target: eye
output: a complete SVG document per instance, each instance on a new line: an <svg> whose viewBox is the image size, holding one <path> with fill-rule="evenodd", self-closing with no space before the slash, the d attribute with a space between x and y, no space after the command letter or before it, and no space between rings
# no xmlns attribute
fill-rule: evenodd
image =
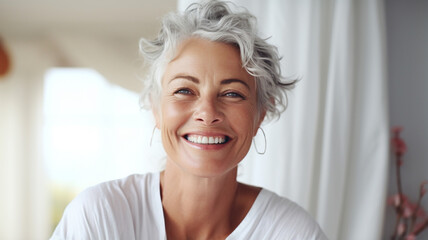
<svg viewBox="0 0 428 240"><path fill-rule="evenodd" d="M227 92L223 94L223 96L233 98L239 98L244 99L246 98L242 95L236 92Z"/></svg>
<svg viewBox="0 0 428 240"><path fill-rule="evenodd" d="M183 88L179 89L173 93L175 94L190 95L194 93L189 89L187 88Z"/></svg>

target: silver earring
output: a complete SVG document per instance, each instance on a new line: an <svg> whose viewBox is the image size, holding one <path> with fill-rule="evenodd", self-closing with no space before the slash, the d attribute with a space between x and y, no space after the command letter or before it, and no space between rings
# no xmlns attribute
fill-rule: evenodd
<svg viewBox="0 0 428 240"><path fill-rule="evenodd" d="M156 125L155 125L152 131L151 137L150 140L150 146L149 144L150 148L152 146L152 142L155 130L156 130Z"/></svg>
<svg viewBox="0 0 428 240"><path fill-rule="evenodd" d="M260 126L259 128L261 131L263 135L264 139L264 150L262 152L258 151L257 144L256 146L256 142L253 137L253 142L256 152L261 155L265 154L267 147L267 143L266 136L264 131Z"/></svg>

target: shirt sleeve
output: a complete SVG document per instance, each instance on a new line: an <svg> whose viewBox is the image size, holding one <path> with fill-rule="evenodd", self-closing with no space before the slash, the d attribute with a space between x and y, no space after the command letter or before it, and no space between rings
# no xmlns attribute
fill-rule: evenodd
<svg viewBox="0 0 428 240"><path fill-rule="evenodd" d="M273 218L276 226L274 227L276 236L272 239L294 239L317 240L328 240L328 239L320 227L318 223L314 220L312 216L297 204L289 200L281 199L282 204L278 204L275 208L277 208L275 211L276 213ZM281 205L286 206L284 209Z"/></svg>
<svg viewBox="0 0 428 240"><path fill-rule="evenodd" d="M111 190L105 186L98 186L87 189L77 196L66 208L62 218L50 239L53 240L72 240L77 239L82 240L89 239L93 240L100 239L135 239L130 233L134 233L133 224L128 223L127 211L129 211L129 207L123 206L124 201L121 201L121 194L106 194L105 192Z"/></svg>
<svg viewBox="0 0 428 240"><path fill-rule="evenodd" d="M99 224L96 220L97 218L96 214L88 211L91 207L91 203L90 199L92 199L94 194L91 190L86 190L77 196L66 208L64 212L61 220L57 226L50 240L75 239L98 239L102 236L96 236L98 235L95 231L95 226Z"/></svg>

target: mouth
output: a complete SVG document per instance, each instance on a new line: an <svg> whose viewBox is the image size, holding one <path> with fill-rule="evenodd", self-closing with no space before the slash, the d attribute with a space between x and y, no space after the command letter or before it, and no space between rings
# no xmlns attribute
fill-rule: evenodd
<svg viewBox="0 0 428 240"><path fill-rule="evenodd" d="M224 135L222 136L210 136L191 134L186 134L188 135L184 135L184 137L187 141L198 144L207 145L218 145L227 143L230 139L230 137Z"/></svg>

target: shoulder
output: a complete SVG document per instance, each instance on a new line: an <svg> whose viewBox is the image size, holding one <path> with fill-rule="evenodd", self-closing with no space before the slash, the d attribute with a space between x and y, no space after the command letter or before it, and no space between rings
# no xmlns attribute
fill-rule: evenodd
<svg viewBox="0 0 428 240"><path fill-rule="evenodd" d="M150 192L155 176L155 174L134 174L136 175L131 175L125 178L104 182L88 188L83 191L69 204L68 208L89 208L93 210L100 206L105 207L117 207L123 204L133 204L129 201L133 199L138 199Z"/></svg>
<svg viewBox="0 0 428 240"><path fill-rule="evenodd" d="M284 221L287 221L293 219L293 221L298 220L298 222L311 222L312 218L304 209L294 202L286 198L280 196L275 193L269 191L264 188L260 193L260 197L266 212L271 214L275 213L275 217Z"/></svg>
<svg viewBox="0 0 428 240"><path fill-rule="evenodd" d="M80 193L76 198L72 200L65 210L63 216L54 233L52 239L109 239L124 238L123 233L134 233L136 229L133 229L135 221L140 221L139 216L146 208L150 207L151 199L154 194L150 194L156 179L156 174L146 174L142 175L132 175L125 178L102 183L89 188Z"/></svg>
<svg viewBox="0 0 428 240"><path fill-rule="evenodd" d="M271 232L273 239L318 239L327 239L318 224L311 215L300 206L294 202L278 195L265 189L260 192L259 201L260 199L259 206L264 212L264 217L270 219Z"/></svg>

